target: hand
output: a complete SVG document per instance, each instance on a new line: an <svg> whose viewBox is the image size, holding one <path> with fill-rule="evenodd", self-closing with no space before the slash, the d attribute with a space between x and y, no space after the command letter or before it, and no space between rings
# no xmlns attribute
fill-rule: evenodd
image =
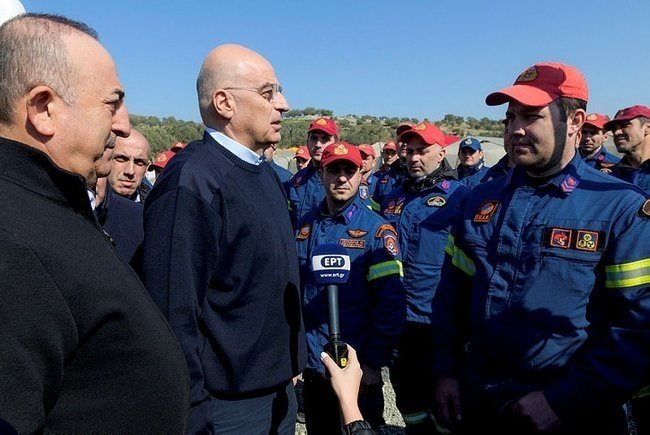
<svg viewBox="0 0 650 435"><path fill-rule="evenodd" d="M382 382L382 378L381 373L381 369L376 369L366 365L362 364L361 367L363 374L361 381L361 386L367 386L376 385Z"/></svg>
<svg viewBox="0 0 650 435"><path fill-rule="evenodd" d="M325 367L329 373L332 387L339 400L344 422L346 425L354 421L363 420L363 418L357 404L359 389L363 373L354 348L348 345L348 364L343 370L337 365L327 353L321 352L321 359Z"/></svg>
<svg viewBox="0 0 650 435"><path fill-rule="evenodd" d="M543 391L535 391L528 394L517 401L513 407L513 415L521 417L530 423L536 430L541 432L553 430L560 426L560 419L551 408L544 395Z"/></svg>
<svg viewBox="0 0 650 435"><path fill-rule="evenodd" d="M460 393L458 380L454 378L440 378L436 381L435 390L435 407L434 412L440 424L449 428L454 428L461 420Z"/></svg>

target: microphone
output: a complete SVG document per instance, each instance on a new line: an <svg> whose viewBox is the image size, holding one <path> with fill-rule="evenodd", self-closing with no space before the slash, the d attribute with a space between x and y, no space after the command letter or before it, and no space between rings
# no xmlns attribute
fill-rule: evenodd
<svg viewBox="0 0 650 435"><path fill-rule="evenodd" d="M329 341L323 349L336 362L339 367L343 368L347 366L348 358L347 344L340 340L338 297L338 284L346 283L349 276L351 261L344 248L337 244L322 244L315 247L311 261L312 270L318 284L322 285L326 285L328 298L329 330Z"/></svg>

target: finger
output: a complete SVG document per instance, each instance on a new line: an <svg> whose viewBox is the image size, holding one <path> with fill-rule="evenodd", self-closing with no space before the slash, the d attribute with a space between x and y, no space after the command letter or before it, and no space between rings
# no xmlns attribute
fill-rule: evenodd
<svg viewBox="0 0 650 435"><path fill-rule="evenodd" d="M335 369L339 369L337 365L329 355L325 352L321 352L321 360L326 368L330 374L333 374Z"/></svg>

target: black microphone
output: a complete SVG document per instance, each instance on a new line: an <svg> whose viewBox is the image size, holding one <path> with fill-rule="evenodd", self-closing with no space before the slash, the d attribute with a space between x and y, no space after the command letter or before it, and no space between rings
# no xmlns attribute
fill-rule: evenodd
<svg viewBox="0 0 650 435"><path fill-rule="evenodd" d="M322 285L326 285L328 300L329 328L329 342L325 345L324 350L335 361L339 367L343 368L347 366L348 358L347 344L340 340L338 297L338 285L346 282L349 276L350 268L350 257L346 253L345 249L339 245L335 244L323 244L315 247L312 258L312 267L317 283Z"/></svg>

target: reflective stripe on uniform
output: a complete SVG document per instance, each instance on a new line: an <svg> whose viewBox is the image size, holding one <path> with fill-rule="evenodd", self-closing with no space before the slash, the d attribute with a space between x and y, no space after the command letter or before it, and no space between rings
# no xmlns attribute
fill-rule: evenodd
<svg viewBox="0 0 650 435"><path fill-rule="evenodd" d="M642 398L650 396L650 385L644 387L633 396L633 400L634 399Z"/></svg>
<svg viewBox="0 0 650 435"><path fill-rule="evenodd" d="M445 251L452 259L452 264L468 275L473 277L476 273L476 268L474 262L459 248L455 244L454 238L450 233L447 243L445 247Z"/></svg>
<svg viewBox="0 0 650 435"><path fill-rule="evenodd" d="M650 283L650 259L645 259L632 262L605 266L606 279L605 286L608 288L619 288L632 287Z"/></svg>
<svg viewBox="0 0 650 435"><path fill-rule="evenodd" d="M367 280L370 281L390 275L396 274L402 277L403 275L402 262L398 260L391 260L380 263L374 265L369 268L369 272L367 276Z"/></svg>

